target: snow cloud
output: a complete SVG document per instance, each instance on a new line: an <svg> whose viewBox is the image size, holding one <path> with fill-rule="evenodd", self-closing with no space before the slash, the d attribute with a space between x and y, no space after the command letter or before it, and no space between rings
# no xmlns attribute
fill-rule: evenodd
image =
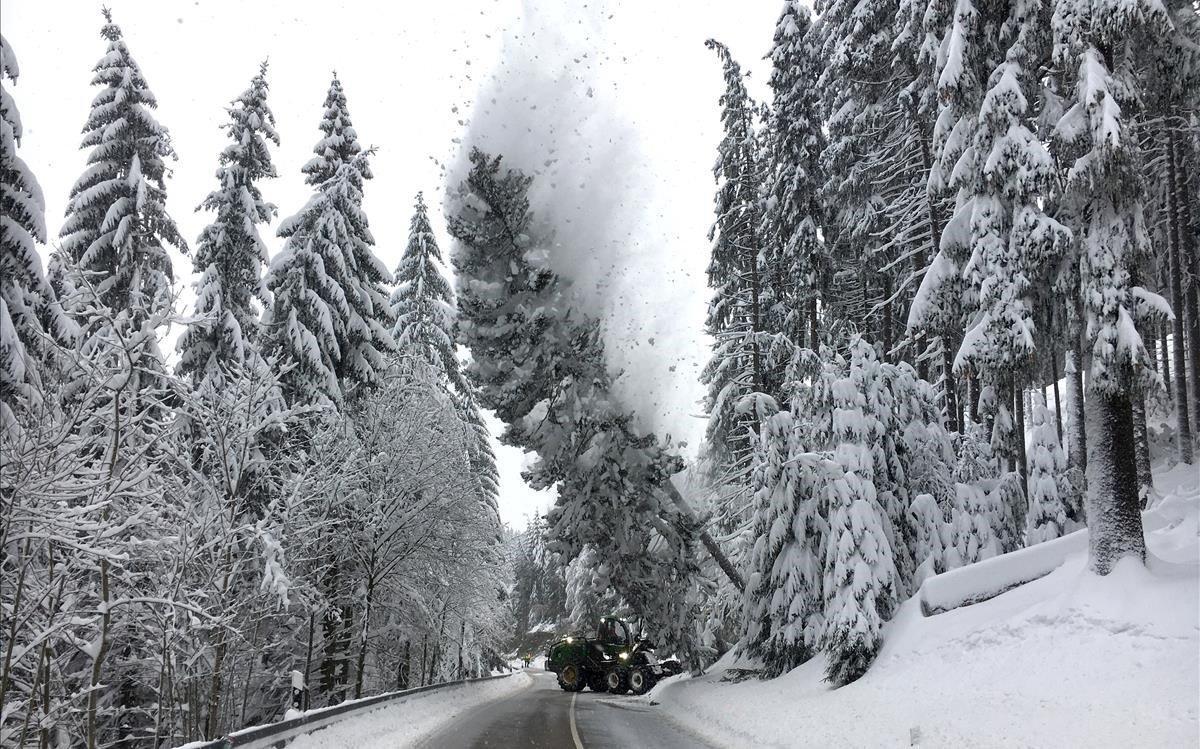
<svg viewBox="0 0 1200 749"><path fill-rule="evenodd" d="M703 433L698 376L709 351L703 323L709 293L705 281L713 184L710 167L719 133L717 102L721 85L719 65L702 43L729 20L729 9L699 2L678 13L665 12L672 4L591 3L583 5L525 0L503 36L497 65L482 81L469 115L458 160L449 171L447 189L454 190L465 174L470 147L477 146L535 177L530 197L535 215L555 230L549 263L568 282L575 305L603 322L610 370L618 374L617 392L648 428L688 442L692 453ZM752 22L741 18L738 27L756 29L760 35L744 56L754 63L768 44L774 7Z"/></svg>

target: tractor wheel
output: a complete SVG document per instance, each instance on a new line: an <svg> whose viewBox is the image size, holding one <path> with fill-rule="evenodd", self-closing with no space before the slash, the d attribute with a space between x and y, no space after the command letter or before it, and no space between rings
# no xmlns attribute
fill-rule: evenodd
<svg viewBox="0 0 1200 749"><path fill-rule="evenodd" d="M652 689L655 683L653 675L646 668L635 668L630 671L628 678L630 690L636 695L640 695L644 694Z"/></svg>
<svg viewBox="0 0 1200 749"><path fill-rule="evenodd" d="M558 675L558 684L564 691L573 692L581 691L585 685L584 676L582 671L578 665L572 663L564 666Z"/></svg>
<svg viewBox="0 0 1200 749"><path fill-rule="evenodd" d="M588 675L587 682L587 686L594 692L602 693L608 691L606 676L603 672L592 672Z"/></svg>
<svg viewBox="0 0 1200 749"><path fill-rule="evenodd" d="M614 694L626 694L629 690L629 673L625 668L619 667L613 667L608 670L606 677L607 691Z"/></svg>

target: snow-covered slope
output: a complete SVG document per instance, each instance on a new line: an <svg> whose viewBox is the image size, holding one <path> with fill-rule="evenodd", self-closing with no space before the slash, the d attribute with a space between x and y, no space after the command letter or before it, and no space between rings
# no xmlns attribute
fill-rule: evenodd
<svg viewBox="0 0 1200 749"><path fill-rule="evenodd" d="M916 599L908 601L885 631L885 645L873 669L857 683L833 691L822 680L824 664L819 657L774 681L721 682L725 669L743 664L723 662L701 679L679 677L663 684L651 694L675 720L725 745L997 747L1036 746L1076 747L1195 746L1200 730L1197 701L1200 690L1200 480L1193 467L1179 467L1156 477L1164 496L1149 512L1147 541L1152 556L1145 567L1131 561L1122 562L1109 577L1099 578L1086 570L1086 548L1068 554L1061 568L993 599L925 618Z"/></svg>

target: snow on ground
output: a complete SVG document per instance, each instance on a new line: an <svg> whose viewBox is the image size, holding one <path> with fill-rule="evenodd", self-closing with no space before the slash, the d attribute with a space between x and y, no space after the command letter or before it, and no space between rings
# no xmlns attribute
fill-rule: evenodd
<svg viewBox="0 0 1200 749"><path fill-rule="evenodd" d="M673 719L720 744L774 746L1081 747L1196 746L1200 730L1197 702L1200 686L1200 479L1194 466L1180 466L1156 476L1162 496L1149 512L1158 527L1146 536L1151 555L1147 567L1125 560L1105 579L1086 571L1086 550L1070 554L1062 566L1049 575L984 602L925 618L915 598L906 603L887 629L885 646L872 670L858 682L833 691L822 681L823 659L817 658L775 681L721 682L725 669L740 665L728 658L698 680L683 676L664 682L651 695Z"/></svg>
<svg viewBox="0 0 1200 749"><path fill-rule="evenodd" d="M289 745L289 749L393 749L414 744L483 704L529 687L534 679L527 673L518 672L507 678L448 687L417 694L355 718L337 723L308 735L299 737Z"/></svg>

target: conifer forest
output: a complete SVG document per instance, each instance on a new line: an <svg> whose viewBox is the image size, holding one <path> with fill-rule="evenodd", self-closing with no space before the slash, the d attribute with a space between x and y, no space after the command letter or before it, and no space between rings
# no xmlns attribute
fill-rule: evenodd
<svg viewBox="0 0 1200 749"><path fill-rule="evenodd" d="M645 654L654 722L631 746L1112 746L1052 700L1039 718L999 704L1015 733L953 708L981 684L1019 696L1026 677L1070 691L1154 747L1197 736L1200 473L1200 9L1194 0L781 0L747 3L508 2L531 20L510 29L471 2L447 4L500 54L491 73L411 2L375 22L373 3L274 5L279 25L239 20L238 4L114 3L4 4L0 65L0 742L4 747L173 748L377 694L512 673L487 686L515 707L534 694L571 714L564 745L526 725L531 746L583 746L602 729L600 712L576 714L575 685L555 648L622 621ZM319 730L294 746L464 746L482 707L429 691L430 735L394 733L377 745ZM376 48L345 29L411 23L438 57L392 63L409 41ZM441 80L436 67L467 87L462 111L392 89L401 78ZM892 729L870 700L911 691L945 702ZM603 665L590 690L641 694L633 666ZM59 26L72 28L92 68L46 44ZM1073 638L1067 657L1014 655ZM397 159L424 165L396 187ZM661 54L612 65L637 44ZM206 60L187 55L199 27ZM634 26L637 42L611 41Z"/></svg>

